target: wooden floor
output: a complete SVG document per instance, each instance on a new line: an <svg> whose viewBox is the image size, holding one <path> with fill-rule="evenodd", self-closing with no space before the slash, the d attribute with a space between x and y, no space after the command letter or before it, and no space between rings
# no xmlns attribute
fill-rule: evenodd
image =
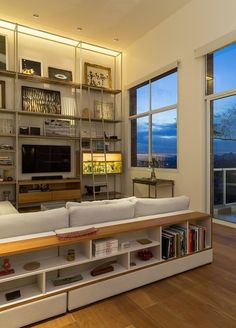
<svg viewBox="0 0 236 328"><path fill-rule="evenodd" d="M236 229L214 224L214 263L175 276L99 302L56 318L36 324L30 327L45 328L160 328L183 328L187 327L210 328L236 328Z"/></svg>

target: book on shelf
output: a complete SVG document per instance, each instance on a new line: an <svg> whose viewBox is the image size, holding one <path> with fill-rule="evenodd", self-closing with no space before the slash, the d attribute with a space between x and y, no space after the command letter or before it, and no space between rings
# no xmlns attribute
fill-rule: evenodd
<svg viewBox="0 0 236 328"><path fill-rule="evenodd" d="M180 226L171 226L162 230L162 257L163 259L167 259L175 257L180 257L185 255L187 251L186 238L186 228L184 228Z"/></svg>
<svg viewBox="0 0 236 328"><path fill-rule="evenodd" d="M189 252L193 252L202 250L206 248L206 227L204 226L194 224L190 224L189 227L189 239L188 248Z"/></svg>
<svg viewBox="0 0 236 328"><path fill-rule="evenodd" d="M12 159L8 156L0 156L0 165L4 165L8 166L9 165L13 165L13 163Z"/></svg>
<svg viewBox="0 0 236 328"><path fill-rule="evenodd" d="M116 253L118 250L118 240L113 238L103 238L105 239L101 239L93 241L92 245L93 251L93 255L96 256L104 256L109 254Z"/></svg>

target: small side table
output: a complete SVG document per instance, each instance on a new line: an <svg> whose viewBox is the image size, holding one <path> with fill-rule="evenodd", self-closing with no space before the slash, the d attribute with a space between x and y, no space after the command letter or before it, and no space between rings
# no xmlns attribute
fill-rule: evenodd
<svg viewBox="0 0 236 328"><path fill-rule="evenodd" d="M135 184L143 184L148 185L148 196L150 199L151 195L151 187L152 185L155 189L155 198L157 198L157 187L167 186L171 186L171 194L173 198L174 196L174 180L158 179L153 180L150 178L134 178L133 181L133 196L134 194L134 188Z"/></svg>

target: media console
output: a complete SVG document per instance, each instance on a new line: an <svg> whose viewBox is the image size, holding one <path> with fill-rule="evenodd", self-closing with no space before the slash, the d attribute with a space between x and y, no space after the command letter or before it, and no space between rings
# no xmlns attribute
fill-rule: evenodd
<svg viewBox="0 0 236 328"><path fill-rule="evenodd" d="M81 195L80 186L80 179L76 178L60 179L53 179L31 180L22 180L18 182L17 186L18 204L37 203L49 201L68 200L76 199L80 199Z"/></svg>
<svg viewBox="0 0 236 328"><path fill-rule="evenodd" d="M0 277L0 326L4 328L7 321L9 328L16 328L39 321L91 303L132 289L212 262L213 258L211 227L211 218L206 213L190 212L182 214L172 214L154 219L148 219L113 225L107 223L100 227L94 235L86 236L63 240L59 240L57 235L1 244L0 251L0 258L8 258L15 273ZM187 246L185 254L179 257L173 257L167 260L162 259L162 231L174 226L186 231L184 241ZM204 236L204 247L197 251L193 252L190 246L190 230L193 225L205 231ZM106 238L118 241L119 247L99 256L94 255L94 241L102 242ZM102 268L107 265L113 266L113 270L94 276L90 273L97 267ZM36 260L41 264L37 269L30 271L24 270L24 263ZM20 290L20 297L7 301L6 294L15 290ZM145 250L153 255L147 259L140 258L139 254ZM71 261L67 256L70 249L74 250L75 258ZM65 284L55 284L58 278L64 278ZM81 275L82 279L73 279L77 275Z"/></svg>

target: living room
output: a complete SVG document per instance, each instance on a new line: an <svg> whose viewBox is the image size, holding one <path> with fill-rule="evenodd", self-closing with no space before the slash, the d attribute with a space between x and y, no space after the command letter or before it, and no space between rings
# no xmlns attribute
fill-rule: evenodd
<svg viewBox="0 0 236 328"><path fill-rule="evenodd" d="M5 50L5 74L1 69L1 178L0 187L1 201L10 201L21 213L44 210L54 210L70 201L86 201L130 197L129 196L162 198L185 195L190 198L189 210L209 213L215 218L213 226L213 238L214 259L213 263L128 292L34 326L50 327L111 327L117 317L117 327L179 327L218 326L233 327L235 322L233 286L235 233L234 202L236 204L234 188L234 102L235 88L234 73L236 26L234 17L235 1L229 0L136 1L116 3L106 0L99 4L91 1L81 2L71 1L59 6L54 0L49 4L43 1L34 5L28 1L21 2L21 9L15 0L2 5L0 27L1 41ZM178 305L178 301L184 303L185 298L190 301L183 310ZM215 159L222 155L225 162L223 166ZM101 15L98 29L96 12ZM205 305L210 317L203 316ZM199 307L195 324L193 313ZM125 256L119 254L119 261L124 262ZM162 299L166 300L162 306L158 309ZM227 308L222 309L223 302L228 304ZM51 20L53 9L55 18Z"/></svg>

